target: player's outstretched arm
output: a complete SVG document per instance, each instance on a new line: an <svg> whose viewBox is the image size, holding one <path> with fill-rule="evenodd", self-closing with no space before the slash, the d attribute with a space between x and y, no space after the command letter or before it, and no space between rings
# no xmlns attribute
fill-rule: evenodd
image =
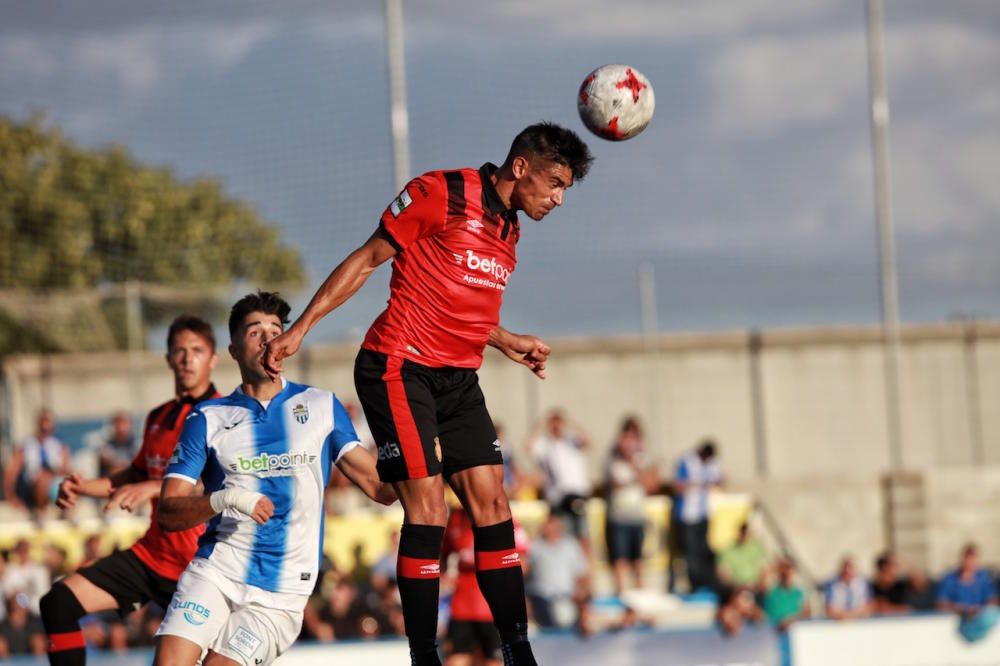
<svg viewBox="0 0 1000 666"><path fill-rule="evenodd" d="M134 484L146 481L148 476L133 466L130 465L106 476L90 479L85 479L76 473L71 473L60 483L56 504L61 508L69 508L75 505L77 499L81 496L103 498L108 498L119 489L130 484Z"/></svg>
<svg viewBox="0 0 1000 666"><path fill-rule="evenodd" d="M516 334L498 326L490 332L488 344L501 351L510 359L531 369L533 373L541 379L546 379L545 366L551 350L543 341L533 335Z"/></svg>
<svg viewBox="0 0 1000 666"><path fill-rule="evenodd" d="M197 485L187 480L175 477L169 477L164 479L159 508L159 526L166 531L178 531L192 528L205 522L217 514L229 508L234 509L252 518L259 524L263 524L273 515L274 507L270 499L262 494L239 488L229 488L217 491L209 495L197 494Z"/></svg>
<svg viewBox="0 0 1000 666"><path fill-rule="evenodd" d="M152 479L123 485L115 488L104 507L105 512L118 508L131 512L137 507L148 501L158 497L161 491L161 484L159 480Z"/></svg>
<svg viewBox="0 0 1000 666"><path fill-rule="evenodd" d="M357 446L342 455L336 464L343 474L370 498L379 503L386 505L392 505L398 498L394 488L389 484L382 482L378 476L375 459L364 447Z"/></svg>
<svg viewBox="0 0 1000 666"><path fill-rule="evenodd" d="M396 249L382 231L378 230L359 248L353 252L335 268L316 292L305 310L288 329L268 344L263 363L265 369L274 380L282 371L282 360L297 352L305 336L312 327L330 312L348 300L364 284L375 269L396 254Z"/></svg>

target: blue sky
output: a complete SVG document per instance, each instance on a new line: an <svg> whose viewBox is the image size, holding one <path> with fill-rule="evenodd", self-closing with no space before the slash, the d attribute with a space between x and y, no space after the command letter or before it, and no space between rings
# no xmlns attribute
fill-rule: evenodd
<svg viewBox="0 0 1000 666"><path fill-rule="evenodd" d="M525 219L518 266L506 295L502 320L510 328L550 335L635 332L639 327L638 265L649 262L656 270L659 324L666 331L877 322L879 311L862 2L749 0L687 2L568 0L474 3L443 1L403 3L414 173L500 160L516 131L541 118L584 132L575 112L576 87L589 70L608 62L625 62L644 72L656 89L658 112L646 133L620 145L589 137L597 161L589 177L571 190L564 206L539 225ZM21 118L38 108L81 144L125 143L143 161L172 166L181 176L214 175L234 194L248 200L304 254L311 283L294 301L300 306L336 262L367 237L394 192L389 147L382 2L193 2L151 3L93 0L89 2L0 2L0 112ZM886 19L893 183L903 321L941 320L960 314L1000 316L1000 88L1000 4L986 1L887 0ZM318 329L316 341L359 336L385 303L388 269Z"/></svg>

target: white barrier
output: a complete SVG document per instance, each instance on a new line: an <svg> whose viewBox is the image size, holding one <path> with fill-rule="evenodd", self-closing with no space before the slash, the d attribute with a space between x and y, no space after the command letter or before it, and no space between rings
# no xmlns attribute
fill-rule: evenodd
<svg viewBox="0 0 1000 666"><path fill-rule="evenodd" d="M823 620L793 624L789 632L792 662L795 666L1000 666L1000 627L976 643L969 643L958 634L958 617L950 615L928 615L923 616L892 617L840 622Z"/></svg>
<svg viewBox="0 0 1000 666"><path fill-rule="evenodd" d="M776 666L779 661L777 639L769 629L749 630L735 637L724 638L715 628L707 629L653 631L635 630L616 633L600 633L585 639L568 633L532 635L533 650L540 664L547 666L736 666ZM275 666L402 666L409 663L408 649L405 640L389 641L297 645L277 662Z"/></svg>

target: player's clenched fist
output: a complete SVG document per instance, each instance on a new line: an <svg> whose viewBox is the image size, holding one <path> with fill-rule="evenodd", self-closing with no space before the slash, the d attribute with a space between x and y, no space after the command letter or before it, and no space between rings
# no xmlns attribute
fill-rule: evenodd
<svg viewBox="0 0 1000 666"><path fill-rule="evenodd" d="M263 364L264 369L272 379L276 379L283 371L282 360L293 355L300 349L302 338L293 327L279 335L268 343L264 353Z"/></svg>
<svg viewBox="0 0 1000 666"><path fill-rule="evenodd" d="M56 503L59 508L66 509L75 506L78 497L84 493L83 480L81 476L77 473L72 473L59 484L58 495Z"/></svg>
<svg viewBox="0 0 1000 666"><path fill-rule="evenodd" d="M271 518L275 510L274 506L270 499L263 495L258 501L251 516L258 524L263 524Z"/></svg>

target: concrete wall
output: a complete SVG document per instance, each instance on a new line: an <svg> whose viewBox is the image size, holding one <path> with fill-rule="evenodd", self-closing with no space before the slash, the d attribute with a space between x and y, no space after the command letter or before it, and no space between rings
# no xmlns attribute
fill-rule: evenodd
<svg viewBox="0 0 1000 666"><path fill-rule="evenodd" d="M594 474L598 475L608 446L625 412L637 412L647 425L650 454L666 468L701 437L712 436L719 442L726 471L733 480L870 477L886 470L889 463L881 346L877 328L764 331L756 349L746 334L664 336L647 344L636 338L554 340L548 380L542 381L490 349L480 375L492 414L506 425L512 441L520 445L546 410L559 405L592 437ZM1000 401L1000 324L980 324L974 329L956 324L907 327L901 357L904 467L918 469L1000 463L1000 411L988 408ZM11 434L16 440L31 430L34 410L47 403L64 419L100 418L119 408L141 413L171 395L171 379L161 354L143 352L130 360L128 354L8 358L4 365ZM308 348L287 364L287 376L333 390L346 398L353 398L352 366L355 344ZM234 365L223 351L215 380L221 391L232 390L239 378Z"/></svg>

